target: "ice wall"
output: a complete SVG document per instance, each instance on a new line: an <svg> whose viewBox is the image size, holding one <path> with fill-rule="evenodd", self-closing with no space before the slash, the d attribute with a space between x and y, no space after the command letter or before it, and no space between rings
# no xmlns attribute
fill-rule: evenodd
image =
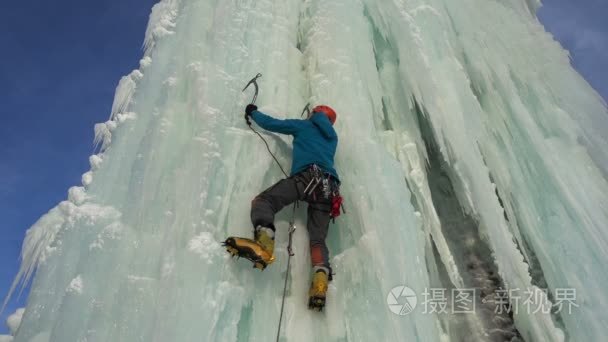
<svg viewBox="0 0 608 342"><path fill-rule="evenodd" d="M601 340L606 327L606 253L607 189L606 106L569 64L568 56L543 29L534 16L538 1L442 0L231 1L163 0L152 9L141 67L120 81L110 120L95 127L100 153L91 157L91 170L83 175L83 186L70 189L68 198L39 220L27 233L19 278L28 279L37 268L27 307L14 341L263 341L275 339L286 266L287 212L279 217L277 262L262 273L230 258L220 245L227 235L250 235L249 208L251 198L283 176L259 139L246 126L241 114L252 94L240 92L245 82L261 71L259 103L261 109L278 117L296 118L307 102L330 104L339 113L336 128L340 136L336 167L342 178L347 214L332 225L328 239L336 276L330 287L327 311L321 314L306 309L309 268L304 206L297 211L295 246L281 339L288 341L445 341L478 340L585 341ZM571 314L518 311L513 320L499 320L488 310L465 316L425 313L418 309L406 316L393 315L385 301L390 289L403 284L420 294L429 287L504 289L547 288L551 300L558 288L576 288L578 306ZM289 165L290 138L265 134L283 165Z"/></svg>

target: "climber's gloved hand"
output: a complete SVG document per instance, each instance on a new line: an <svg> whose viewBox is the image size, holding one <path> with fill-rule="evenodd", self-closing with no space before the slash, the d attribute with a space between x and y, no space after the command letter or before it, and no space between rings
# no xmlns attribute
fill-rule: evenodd
<svg viewBox="0 0 608 342"><path fill-rule="evenodd" d="M258 109L258 107L254 104L248 104L246 107L245 112L247 116L251 116L252 112Z"/></svg>
<svg viewBox="0 0 608 342"><path fill-rule="evenodd" d="M246 122L250 127L251 125L251 123L250 118L253 111L257 110L257 106L253 104L248 104L245 110L245 118Z"/></svg>

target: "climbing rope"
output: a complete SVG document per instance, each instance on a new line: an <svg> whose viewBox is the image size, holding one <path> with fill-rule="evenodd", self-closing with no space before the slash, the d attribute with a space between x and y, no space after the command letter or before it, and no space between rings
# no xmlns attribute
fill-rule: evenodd
<svg viewBox="0 0 608 342"><path fill-rule="evenodd" d="M292 218L290 222L288 246L287 248L288 256L285 280L284 284L280 314L278 325L276 342L279 341L286 296L287 287L290 271L290 261L292 256L294 255L292 249L292 240L293 234L296 228L295 223L295 215L298 201L294 202L292 213ZM245 114L245 119L248 126L251 130L261 138L270 154L281 170L285 177L289 177L276 157L271 150L267 141L258 131L254 129L248 116ZM254 95L251 104L255 104L258 95L259 89L257 82L257 79L263 75L259 72L255 77L251 79L243 89L243 93L252 83L254 85L255 89ZM302 114L309 108L307 104Z"/></svg>
<svg viewBox="0 0 608 342"><path fill-rule="evenodd" d="M290 266L290 262L291 258L294 254L292 250L292 237L295 230L295 223L293 220L295 217L296 204L294 203L292 218L292 222L290 222L289 237L288 247L287 248L288 252L288 256L284 286L283 290L282 301L279 320L278 324L277 335L276 341L279 341L283 315L288 281Z"/></svg>

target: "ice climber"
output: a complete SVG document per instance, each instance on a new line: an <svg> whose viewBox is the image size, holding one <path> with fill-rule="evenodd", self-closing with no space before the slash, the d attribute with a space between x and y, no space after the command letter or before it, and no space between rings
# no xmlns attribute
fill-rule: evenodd
<svg viewBox="0 0 608 342"><path fill-rule="evenodd" d="M315 106L307 119L276 119L257 110L257 106L250 104L246 108L245 119L251 118L261 127L269 131L293 136L293 158L290 176L269 187L252 200L251 219L254 229L254 239L235 237L228 238L225 243L229 252L251 260L257 268L263 269L274 261L274 237L275 233L274 218L276 213L286 206L300 200L308 202L307 219L312 269L312 280L309 292L309 308L321 310L325 304L327 288L332 276L327 247L325 242L330 220L340 214L341 198L339 194L340 181L334 166L334 158L338 142L338 136L332 125L336 122L336 112L326 105Z"/></svg>

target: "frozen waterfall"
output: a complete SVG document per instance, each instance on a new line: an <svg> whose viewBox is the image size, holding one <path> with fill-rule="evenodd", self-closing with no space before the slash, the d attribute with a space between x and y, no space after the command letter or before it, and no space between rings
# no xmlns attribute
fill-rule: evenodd
<svg viewBox="0 0 608 342"><path fill-rule="evenodd" d="M286 269L289 209L277 217L277 261L264 272L252 269L250 263L230 259L220 244L228 235L250 235L249 208L253 196L283 177L261 140L246 127L242 110L251 98L251 91L241 92L247 80L262 72L258 102L263 111L280 118L298 118L305 104L329 103L339 113L335 128L341 138L335 164L341 176L346 213L331 226L328 241L335 273L323 314L306 309L310 270L304 205L298 208L292 265L281 334L281 341L598 341L605 340L608 299L608 181L608 113L605 103L570 65L568 55L535 18L539 0L162 0L152 9L140 68L120 80L109 121L95 125L99 153L90 157L91 170L82 176L82 186L70 188L67 200L57 205L28 231L23 247L21 269L14 286L34 275L31 293L13 341L269 341L275 339ZM291 138L263 132L283 166L290 165Z"/></svg>

